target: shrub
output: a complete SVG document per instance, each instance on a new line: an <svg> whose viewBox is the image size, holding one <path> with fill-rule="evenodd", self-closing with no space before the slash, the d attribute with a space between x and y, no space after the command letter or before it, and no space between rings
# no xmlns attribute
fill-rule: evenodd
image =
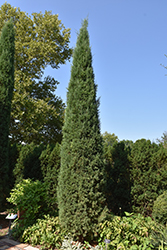
<svg viewBox="0 0 167 250"><path fill-rule="evenodd" d="M103 247L99 245L93 246L91 246L88 242L84 242L84 244L80 243L82 242L77 241L73 241L73 239L71 235L70 234L66 236L65 237L62 243L61 250L83 250L87 249L92 250L103 250Z"/></svg>
<svg viewBox="0 0 167 250"><path fill-rule="evenodd" d="M153 212L152 215L154 219L160 223L164 224L164 226L167 222L167 191L164 191L163 194L162 194L159 196L157 198L154 202L153 208Z"/></svg>
<svg viewBox="0 0 167 250"><path fill-rule="evenodd" d="M84 245L81 243L77 241L78 242L74 242L72 237L69 235L67 236L66 236L62 243L61 250L84 250Z"/></svg>
<svg viewBox="0 0 167 250"><path fill-rule="evenodd" d="M45 219L38 219L36 223L33 225L24 230L24 232L21 239L23 241L29 243L33 245L42 245L42 248L45 249L53 249L57 248L60 249L60 247L65 235L65 233L60 226L59 222L58 217L50 217L49 215L45 215L44 218Z"/></svg>
<svg viewBox="0 0 167 250"><path fill-rule="evenodd" d="M162 250L160 249L165 250L167 250L167 228L161 224L159 224L159 226L156 231L156 232L153 233L152 238L153 238L152 240L152 244L154 248L155 249Z"/></svg>
<svg viewBox="0 0 167 250"><path fill-rule="evenodd" d="M147 250L151 249L152 245L151 244L151 238L152 230L156 230L156 223L149 217L144 218L141 214L135 215L127 213L126 213L126 216L121 217L117 216L113 216L113 219L110 221L106 221L100 225L100 236L99 243L103 245L105 244L103 240L107 239L111 241L109 244L110 249L120 249L118 248L129 250L136 249L143 249L141 250L147 249Z"/></svg>
<svg viewBox="0 0 167 250"><path fill-rule="evenodd" d="M47 197L45 184L41 183L39 180L35 181L33 181L29 179L24 180L16 185L15 188L12 189L10 194L10 198L6 199L15 206L13 210L16 214L18 210L19 211L24 211L24 215L20 222L17 223L16 228L18 228L21 222L22 227L23 228L18 230L20 231L16 233L17 237L20 237L24 229L30 225L34 224L36 222L37 218L42 218L44 214L48 213L47 202L46 202L48 197Z"/></svg>

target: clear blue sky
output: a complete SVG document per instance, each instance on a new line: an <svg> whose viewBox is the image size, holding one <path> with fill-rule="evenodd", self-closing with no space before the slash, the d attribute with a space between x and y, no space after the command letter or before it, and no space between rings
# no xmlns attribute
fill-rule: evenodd
<svg viewBox="0 0 167 250"><path fill-rule="evenodd" d="M167 58L163 55L167 53L167 0L160 0L96 0L7 0L12 6L17 7L29 14L46 10L50 10L55 14L59 14L59 18L66 28L71 28L71 41L70 45L74 48L77 37L77 33L81 26L81 21L88 16L89 24L88 28L93 57L93 65L95 76L95 81L98 86L98 97L100 97L100 110L101 132L115 133L120 140L127 139L135 141L135 140L143 138L153 141L161 137L164 131L167 131L167 75L167 70L163 68L160 64L167 65ZM57 70L53 70L47 69L46 73L51 75L60 82L57 93L66 103L66 90L70 79L71 61ZM0 0L1 4L5 2Z"/></svg>

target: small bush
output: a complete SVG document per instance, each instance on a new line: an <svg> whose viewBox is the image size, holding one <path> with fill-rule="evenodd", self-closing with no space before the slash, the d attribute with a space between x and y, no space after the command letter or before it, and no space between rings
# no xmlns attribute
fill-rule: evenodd
<svg viewBox="0 0 167 250"><path fill-rule="evenodd" d="M99 245L93 246L91 246L88 242L84 242L84 244L80 243L82 242L77 241L73 241L73 239L71 235L69 234L66 236L65 237L62 243L61 250L83 250L87 249L92 250L103 250L103 247Z"/></svg>
<svg viewBox="0 0 167 250"><path fill-rule="evenodd" d="M63 241L65 234L65 233L60 226L59 222L58 217L50 217L49 215L45 215L44 218L45 219L38 219L36 224L35 224L32 226L27 228L24 232L21 239L23 241L29 243L33 245L42 245L42 248L45 249L53 249L57 248L60 249L62 241Z"/></svg>
<svg viewBox="0 0 167 250"><path fill-rule="evenodd" d="M153 233L152 238L152 244L154 248L153 249L163 250L167 250L167 228L161 224L159 224L156 231Z"/></svg>
<svg viewBox="0 0 167 250"><path fill-rule="evenodd" d="M109 249L121 249L130 250L135 249L133 250L143 249L141 250L148 249L146 250L152 249L151 238L152 231L156 228L156 223L149 217L144 218L141 214L135 215L127 213L126 213L126 216L122 217L122 218L118 216L114 216L112 220L110 221L106 221L100 225L100 236L99 243L104 246L105 245L104 240L106 239L110 240L110 241L109 245L108 243Z"/></svg>
<svg viewBox="0 0 167 250"><path fill-rule="evenodd" d="M66 235L62 243L61 250L84 250L84 245L81 243L77 241L78 242L74 242L72 237L69 235L67 237Z"/></svg>
<svg viewBox="0 0 167 250"><path fill-rule="evenodd" d="M15 235L18 237L20 237L25 228L35 223L38 218L42 218L44 215L48 213L47 202L48 197L47 197L45 184L44 184L37 180L38 181L33 181L29 179L26 179L19 183L12 189L10 194L10 198L7 198L8 201L14 205L13 212L16 213L19 211L25 212L21 220L17 222L14 231L17 231ZM21 227L18 226L21 225Z"/></svg>
<svg viewBox="0 0 167 250"><path fill-rule="evenodd" d="M157 198L154 202L153 209L152 217L153 215L153 217L156 221L165 225L167 222L167 191L164 191L163 194L162 194L159 196Z"/></svg>

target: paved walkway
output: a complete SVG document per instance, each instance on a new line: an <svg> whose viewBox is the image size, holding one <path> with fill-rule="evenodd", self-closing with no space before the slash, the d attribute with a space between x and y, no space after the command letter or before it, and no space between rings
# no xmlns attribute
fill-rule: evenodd
<svg viewBox="0 0 167 250"><path fill-rule="evenodd" d="M0 240L0 250L10 249L11 250L39 250L39 248L35 247L33 247L27 244L23 244L10 239L6 237L5 237L1 239Z"/></svg>

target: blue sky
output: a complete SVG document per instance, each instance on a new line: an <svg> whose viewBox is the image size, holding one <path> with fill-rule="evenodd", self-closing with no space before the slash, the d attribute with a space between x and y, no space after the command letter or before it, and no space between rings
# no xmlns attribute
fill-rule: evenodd
<svg viewBox="0 0 167 250"><path fill-rule="evenodd" d="M29 14L47 10L51 10L53 14L59 14L59 18L66 28L71 28L71 39L70 46L75 47L78 32L81 26L81 21L88 16L89 23L88 30L89 32L93 58L93 65L95 76L95 81L98 86L98 91L97 96L100 97L100 109L101 133L107 132L116 134L120 140L126 139L135 141L142 138L149 139L153 141L161 137L164 131L167 131L167 117L166 113L167 107L167 75L167 70L160 65L167 65L167 59L164 54L167 54L167 0L106 0L41 0L7 0L12 6L17 7ZM62 66L57 70L46 69L46 73L51 75L61 83L58 86L57 94L66 102L66 93L70 77L71 61ZM0 0L1 4L5 2Z"/></svg>

